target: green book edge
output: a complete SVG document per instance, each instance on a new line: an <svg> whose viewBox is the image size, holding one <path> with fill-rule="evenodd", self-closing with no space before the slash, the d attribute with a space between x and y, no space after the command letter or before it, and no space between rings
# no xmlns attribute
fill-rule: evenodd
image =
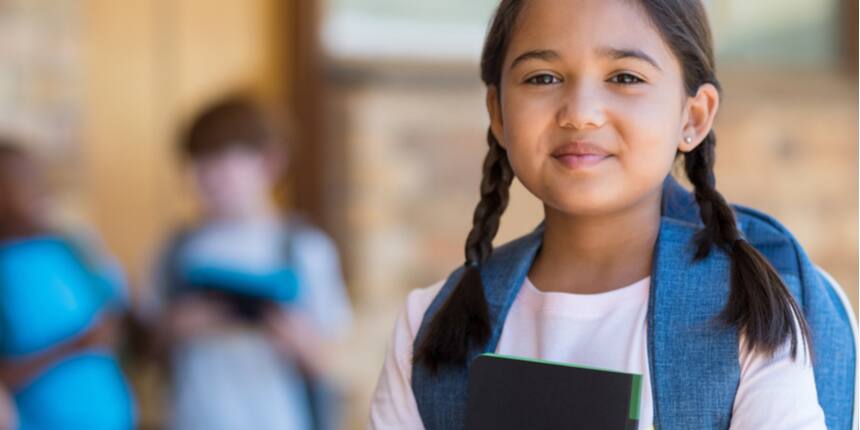
<svg viewBox="0 0 860 430"><path fill-rule="evenodd" d="M629 418L633 420L639 420L640 410L641 393L642 375L591 366L581 365L573 363L561 362L532 358L493 353L483 353L481 356L509 359L546 364L600 371L628 375L632 377L631 392L629 414Z"/></svg>

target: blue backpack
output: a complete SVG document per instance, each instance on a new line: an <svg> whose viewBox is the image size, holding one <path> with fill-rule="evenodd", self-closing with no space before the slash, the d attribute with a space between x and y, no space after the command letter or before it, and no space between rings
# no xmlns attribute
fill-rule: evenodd
<svg viewBox="0 0 860 430"><path fill-rule="evenodd" d="M655 427L659 429L725 429L729 427L734 399L740 379L737 330L710 324L725 306L728 297L730 258L720 250L714 250L704 260L692 262L691 240L702 226L694 197L669 176L664 184L660 233L657 241L647 317L649 369L651 375ZM742 235L772 263L801 307L810 326L814 355L813 363L818 396L829 429L850 429L855 416L856 347L852 312L834 282L812 263L792 235L774 219L760 212L740 206L734 206ZM469 363L481 353L495 351L507 313L541 244L542 230L540 225L535 231L496 249L480 269L489 311L491 334L487 344L472 346L464 366L441 366L436 373L418 363L412 368L412 388L425 427L429 429L461 429L464 423ZM450 294L462 273L462 267L452 273L425 313L413 346L417 349L426 334L430 321ZM696 384L691 384L689 375L698 374Z"/></svg>

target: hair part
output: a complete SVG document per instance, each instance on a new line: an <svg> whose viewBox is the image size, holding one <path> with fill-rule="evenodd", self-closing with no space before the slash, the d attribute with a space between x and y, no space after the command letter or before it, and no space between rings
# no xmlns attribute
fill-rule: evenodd
<svg viewBox="0 0 860 430"><path fill-rule="evenodd" d="M719 316L720 321L737 329L746 338L745 347L771 355L788 339L791 343L791 356L796 357L800 337L809 341L809 328L801 310L777 272L767 259L741 236L731 207L716 189L713 169L716 138L712 130L702 143L684 155L685 172L695 188L694 193L704 226L695 239L697 247L694 259L704 259L715 245L731 258L730 290L727 304ZM426 335L420 340L413 361L435 371L441 364L463 365L471 346L485 344L489 338L490 327L480 268L492 252L492 241L498 229L499 221L508 203L508 191L513 175L505 150L488 130L488 152L484 162L481 186L481 198L474 212L473 225L465 244L466 263L462 275L449 296L430 321ZM712 36L704 7L699 0L654 0L638 2L681 64L687 96L695 95L701 85L710 84L721 90L715 72ZM494 86L501 92L501 74L510 39L525 0L502 0L496 10L486 37L481 59L481 78L486 86Z"/></svg>

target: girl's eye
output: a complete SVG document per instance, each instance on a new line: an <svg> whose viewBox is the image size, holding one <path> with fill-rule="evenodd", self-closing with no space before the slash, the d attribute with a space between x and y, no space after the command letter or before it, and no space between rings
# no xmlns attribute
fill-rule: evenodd
<svg viewBox="0 0 860 430"><path fill-rule="evenodd" d="M549 85L558 83L561 81L556 76L549 74L541 74L529 78L526 81L527 84L538 85Z"/></svg>
<svg viewBox="0 0 860 430"><path fill-rule="evenodd" d="M617 83L623 85L631 85L641 83L645 81L631 74L627 73L620 73L610 78L610 82Z"/></svg>

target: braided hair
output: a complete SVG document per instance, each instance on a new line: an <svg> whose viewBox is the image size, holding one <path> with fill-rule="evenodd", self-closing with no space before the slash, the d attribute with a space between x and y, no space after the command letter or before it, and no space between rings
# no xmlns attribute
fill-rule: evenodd
<svg viewBox="0 0 860 430"><path fill-rule="evenodd" d="M704 227L696 236L696 252L694 258L698 260L706 257L714 245L730 255L731 261L731 286L728 302L721 314L721 319L727 324L740 328L745 335L746 346L748 350L758 349L771 354L790 336L792 357L796 357L798 345L798 329L793 322L797 317L802 335L808 339L809 328L800 308L775 270L762 254L740 235L733 211L724 198L714 187L715 180L713 170L716 137L712 131L699 146L684 156L685 172L695 188L694 193Z"/></svg>

